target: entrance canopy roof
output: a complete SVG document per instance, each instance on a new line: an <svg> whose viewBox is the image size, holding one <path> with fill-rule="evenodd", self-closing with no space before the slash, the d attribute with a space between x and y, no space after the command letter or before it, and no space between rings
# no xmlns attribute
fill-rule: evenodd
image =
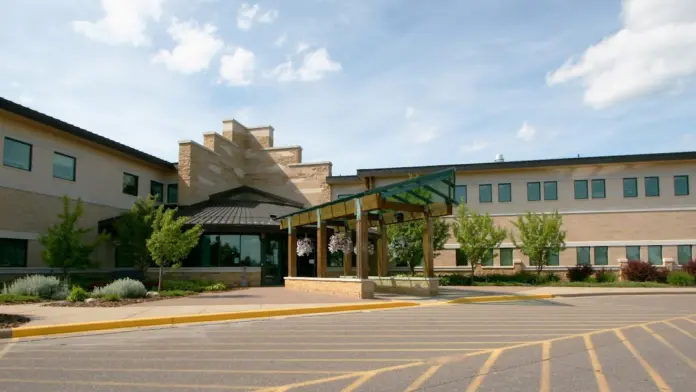
<svg viewBox="0 0 696 392"><path fill-rule="evenodd" d="M386 224L400 223L423 218L427 212L434 217L452 214L452 206L456 203L454 194L455 180L455 169L447 169L387 185L294 212L275 218L281 222L281 229L315 224L319 221L324 221L326 225L342 227L355 228L356 212L367 212L370 226L378 226L380 219Z"/></svg>

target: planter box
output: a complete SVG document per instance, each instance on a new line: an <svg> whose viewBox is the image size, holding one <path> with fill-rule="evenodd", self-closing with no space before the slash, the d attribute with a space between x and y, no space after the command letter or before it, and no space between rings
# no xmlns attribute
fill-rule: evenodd
<svg viewBox="0 0 696 392"><path fill-rule="evenodd" d="M285 277L285 288L299 291L323 293L366 299L374 298L375 284L372 280L362 280L355 278L320 278L298 277Z"/></svg>
<svg viewBox="0 0 696 392"><path fill-rule="evenodd" d="M381 277L375 276L368 278L375 283L375 290L378 292L425 296L433 296L438 294L439 290L439 278L411 277Z"/></svg>

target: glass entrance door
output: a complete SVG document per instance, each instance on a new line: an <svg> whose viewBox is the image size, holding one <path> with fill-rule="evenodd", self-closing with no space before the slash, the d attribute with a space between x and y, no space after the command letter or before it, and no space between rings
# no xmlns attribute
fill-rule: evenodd
<svg viewBox="0 0 696 392"><path fill-rule="evenodd" d="M285 249L285 245L280 236L266 235L263 241L262 251L263 253L261 269L261 282L262 286L274 286L283 285L283 278L285 275L284 261Z"/></svg>

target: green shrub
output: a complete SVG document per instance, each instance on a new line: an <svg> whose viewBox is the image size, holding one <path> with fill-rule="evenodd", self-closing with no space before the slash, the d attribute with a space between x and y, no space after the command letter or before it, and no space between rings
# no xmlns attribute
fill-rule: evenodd
<svg viewBox="0 0 696 392"><path fill-rule="evenodd" d="M89 298L89 296L88 292L81 287L79 286L73 286L70 295L68 295L67 300L71 302L81 302Z"/></svg>
<svg viewBox="0 0 696 392"><path fill-rule="evenodd" d="M584 282L586 283L590 283L590 284L594 283L598 283L598 281L596 277L592 275L585 278Z"/></svg>
<svg viewBox="0 0 696 392"><path fill-rule="evenodd" d="M8 304L23 303L40 302L42 299L37 296L30 296L10 294L0 294L0 304Z"/></svg>
<svg viewBox="0 0 696 392"><path fill-rule="evenodd" d="M142 282L128 278L121 278L103 287L96 287L91 295L96 298L103 297L109 294L115 294L122 298L140 298L145 297L147 291Z"/></svg>
<svg viewBox="0 0 696 392"><path fill-rule="evenodd" d="M204 291L222 291L227 290L227 285L221 282L217 282L207 286L206 287Z"/></svg>
<svg viewBox="0 0 696 392"><path fill-rule="evenodd" d="M694 285L696 281L695 277L686 272L680 271L671 271L667 276L667 281L670 285L679 286L689 286Z"/></svg>
<svg viewBox="0 0 696 392"><path fill-rule="evenodd" d="M595 271L591 265L585 264L581 264L568 268L567 276L570 282L575 282L586 281L586 279L593 275Z"/></svg>
<svg viewBox="0 0 696 392"><path fill-rule="evenodd" d="M457 286L466 285L470 284L470 277L459 274L450 274L446 275L439 276L440 286Z"/></svg>
<svg viewBox="0 0 696 392"><path fill-rule="evenodd" d="M192 295L197 293L191 291L177 290L164 290L159 292L160 297L180 297Z"/></svg>
<svg viewBox="0 0 696 392"><path fill-rule="evenodd" d="M561 279L558 275L552 272L548 272L542 274L536 279L535 284L540 285L548 284L550 283L559 282Z"/></svg>
<svg viewBox="0 0 696 392"><path fill-rule="evenodd" d="M121 300L121 298L119 294L114 292L110 292L112 293L108 293L103 296L103 301L108 302L117 302Z"/></svg>
<svg viewBox="0 0 696 392"><path fill-rule="evenodd" d="M594 276L597 282L600 283L612 283L617 281L617 275L609 271L603 270L596 271Z"/></svg>
<svg viewBox="0 0 696 392"><path fill-rule="evenodd" d="M39 275L32 275L17 279L10 284L5 286L3 290L3 294L7 294L27 296L36 296L43 299L64 300L68 294L66 285L61 280L56 277Z"/></svg>
<svg viewBox="0 0 696 392"><path fill-rule="evenodd" d="M162 291L169 291L176 290L197 292L214 291L219 291L227 289L227 286L221 282L215 282L203 280L165 280L162 284Z"/></svg>

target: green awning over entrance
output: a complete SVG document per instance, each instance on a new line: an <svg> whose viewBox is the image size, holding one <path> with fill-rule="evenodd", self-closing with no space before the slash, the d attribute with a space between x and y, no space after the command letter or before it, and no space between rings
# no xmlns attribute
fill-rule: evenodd
<svg viewBox="0 0 696 392"><path fill-rule="evenodd" d="M292 227L314 224L319 220L325 221L327 225L354 228L355 224L356 212L368 212L370 226L376 226L381 218L385 224L404 222L416 219L422 219L427 211L433 217L452 214L452 206L456 203L454 194L455 182L455 169L447 169L387 185L325 203L300 210L277 218L281 223L281 229Z"/></svg>

